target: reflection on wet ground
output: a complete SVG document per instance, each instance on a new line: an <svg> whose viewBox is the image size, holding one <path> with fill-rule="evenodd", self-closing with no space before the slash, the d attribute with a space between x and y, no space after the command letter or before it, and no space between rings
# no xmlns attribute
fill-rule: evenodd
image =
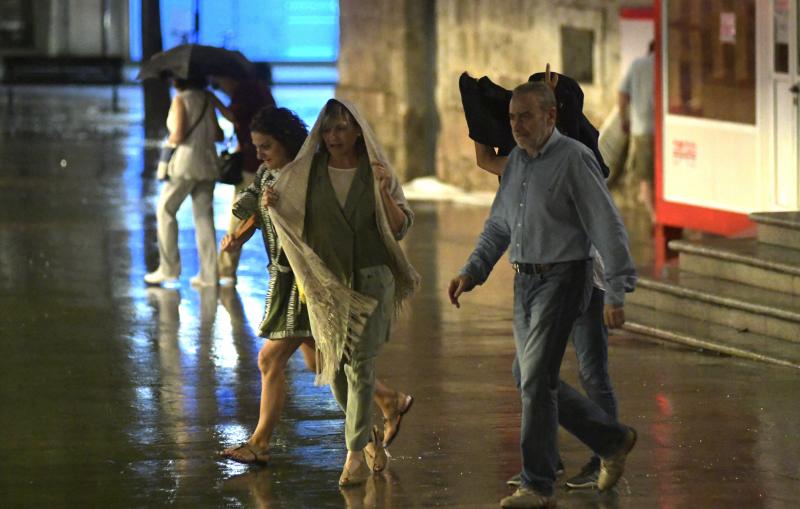
<svg viewBox="0 0 800 509"><path fill-rule="evenodd" d="M262 340L252 332L261 317L266 281L264 248L254 241L246 246L237 289L196 290L187 285L197 266L189 205L179 213L181 255L185 266L179 289L145 288L141 277L156 264L154 208L158 185L152 178L152 154L144 151L140 129L118 119L123 135L37 136L6 131L0 142L0 396L0 492L3 507L157 507L173 504L186 507L318 508L498 507L498 500L510 492L503 482L518 471L519 400L511 382L510 268L502 261L487 285L466 296L459 311L449 305L444 294L447 282L467 256L487 212L484 208L426 203L414 203L418 221L404 244L425 283L398 321L391 340L379 359L379 375L393 386L415 394L416 402L392 448L389 470L361 487L340 492L336 483L344 457L342 417L327 388L315 387L299 356L289 364L287 410L275 433L270 466L253 468L220 460L214 452L246 438L256 422L260 382L255 359ZM616 493L558 491L560 508L794 507L800 490L797 393L800 385L794 370L699 353L639 340L626 333L612 337L611 368L623 420L638 428L641 438ZM568 476L579 469L589 454L575 439L562 432L561 449ZM231 189L220 185L214 200L219 237L226 222ZM566 380L577 381L574 353L568 350L563 369Z"/></svg>

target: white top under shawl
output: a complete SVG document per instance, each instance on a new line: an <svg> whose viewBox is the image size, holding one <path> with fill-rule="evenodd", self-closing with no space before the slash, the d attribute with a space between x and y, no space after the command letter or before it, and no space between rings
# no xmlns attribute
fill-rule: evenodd
<svg viewBox="0 0 800 509"><path fill-rule="evenodd" d="M337 168L332 166L328 166L329 176L338 201L343 209L357 169L356 167L350 168Z"/></svg>

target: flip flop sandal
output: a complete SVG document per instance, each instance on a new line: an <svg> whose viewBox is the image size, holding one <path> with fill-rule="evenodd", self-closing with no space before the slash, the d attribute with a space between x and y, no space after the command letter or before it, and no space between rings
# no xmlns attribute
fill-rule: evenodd
<svg viewBox="0 0 800 509"><path fill-rule="evenodd" d="M233 449L227 450L218 453L222 456L226 458L239 463L248 464L266 465L271 460L267 450L257 451L251 445L245 442ZM250 453L253 457L243 457L234 456L232 453L243 450Z"/></svg>
<svg viewBox="0 0 800 509"><path fill-rule="evenodd" d="M412 407L414 400L413 396L409 394L404 400L405 408L398 410L389 418L384 418L384 430L386 430L386 424L393 423L393 426L389 428L389 431L385 434L383 446L388 447L394 440L397 436L399 432L403 417Z"/></svg>

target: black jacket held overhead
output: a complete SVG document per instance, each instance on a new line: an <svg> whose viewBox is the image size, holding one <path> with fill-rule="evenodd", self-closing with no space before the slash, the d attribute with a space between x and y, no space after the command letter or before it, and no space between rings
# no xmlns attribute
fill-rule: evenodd
<svg viewBox="0 0 800 509"><path fill-rule="evenodd" d="M508 109L512 92L494 83L486 76L476 79L463 72L459 79L459 86L470 138L478 142L498 149L499 155L508 155L515 145L509 122ZM598 131L582 113L583 101L583 93L578 83L570 77L559 74L555 92L557 107L557 116L556 125L561 133L579 141L592 150L606 178L610 174L598 147ZM528 81L542 81L545 74L540 72L530 76Z"/></svg>

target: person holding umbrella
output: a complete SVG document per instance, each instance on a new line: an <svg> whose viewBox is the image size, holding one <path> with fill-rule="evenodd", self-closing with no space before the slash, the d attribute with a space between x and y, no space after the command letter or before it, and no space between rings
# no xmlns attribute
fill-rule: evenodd
<svg viewBox="0 0 800 509"><path fill-rule="evenodd" d="M241 164L241 181L235 185L234 197L238 195L254 182L259 165L255 147L251 141L250 124L255 114L264 107L274 106L275 102L268 85L254 76L242 79L229 76L211 76L211 81L213 85L219 86L231 100L228 106L234 117L234 127L237 144L234 153L239 153ZM236 276L241 250L237 249L226 250L220 250L218 257L220 284L226 286L234 286L236 282ZM227 233L231 234L237 231L242 222L231 210L229 226Z"/></svg>
<svg viewBox="0 0 800 509"><path fill-rule="evenodd" d="M167 167L166 181L162 188L157 208L157 230L159 253L159 265L156 270L145 275L144 279L147 284L156 285L176 282L181 272L181 263L177 242L178 228L175 214L184 200L191 194L196 241L200 259L200 272L190 280L192 285L201 287L216 286L218 280L216 245L212 203L214 186L218 175L217 156L215 141L221 141L224 135L216 119L215 109L231 120L233 116L215 95L206 90L207 82L204 77L192 76L186 79L173 77L172 82L177 92L172 101L167 119L167 127L170 133L166 144L175 148ZM170 73L165 70L162 74Z"/></svg>

